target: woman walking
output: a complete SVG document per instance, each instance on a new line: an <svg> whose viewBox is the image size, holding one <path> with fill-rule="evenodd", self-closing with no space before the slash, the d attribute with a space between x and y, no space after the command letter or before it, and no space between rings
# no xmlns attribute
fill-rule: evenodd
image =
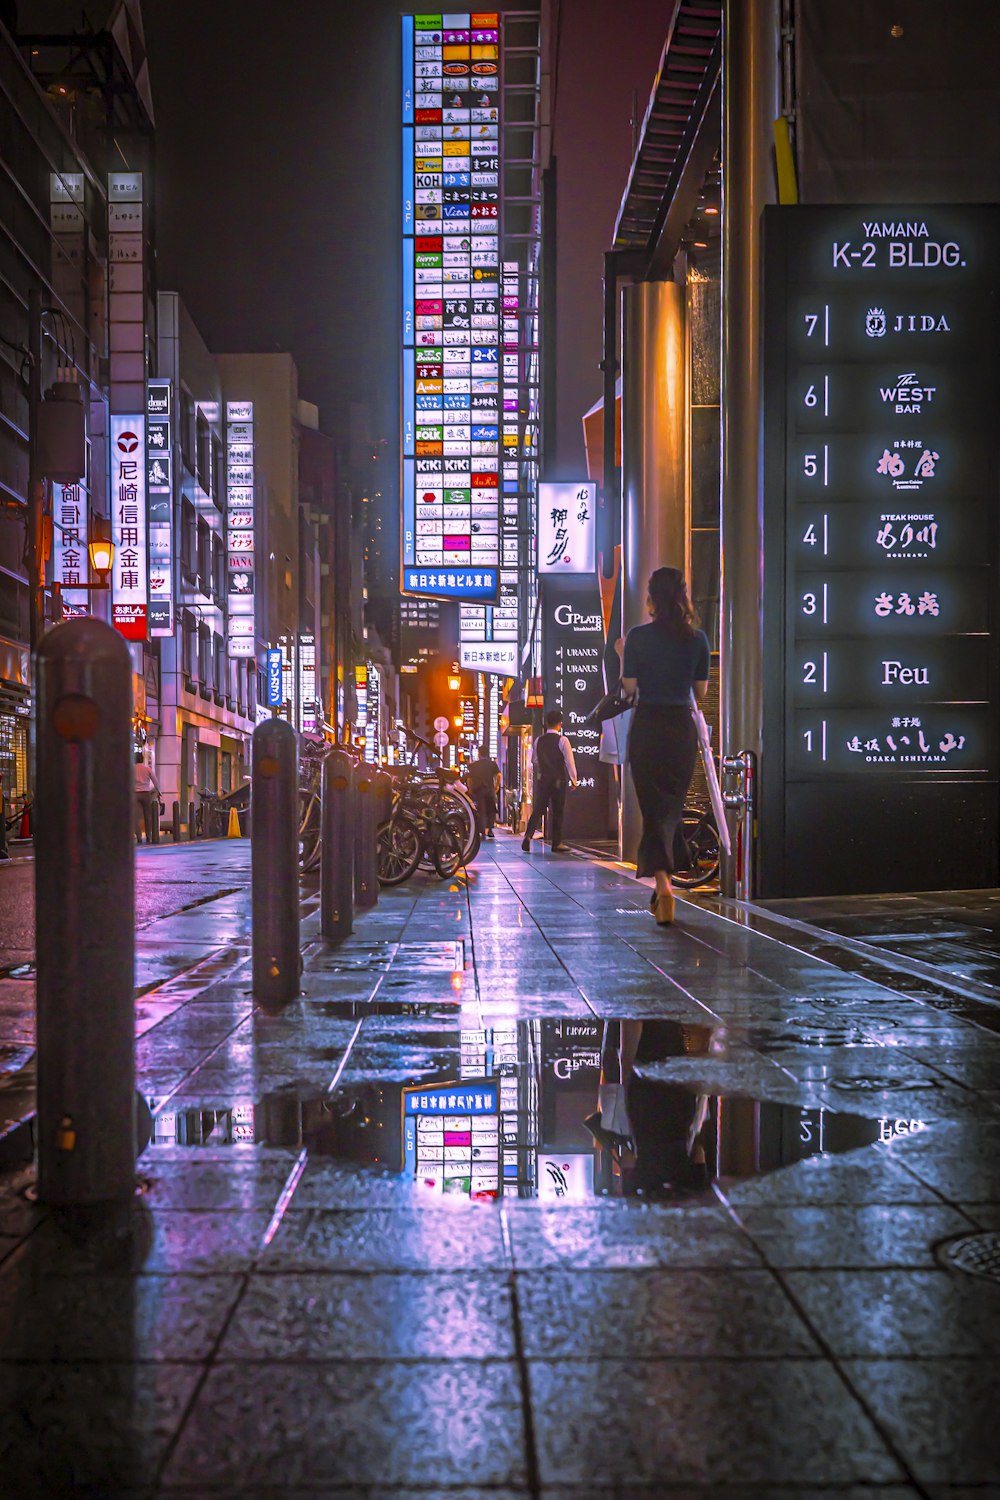
<svg viewBox="0 0 1000 1500"><path fill-rule="evenodd" d="M700 702L707 692L711 648L704 632L696 628L683 574L676 568L660 567L649 578L647 605L651 623L633 628L626 637L623 656L622 691L626 696L639 695L629 739L628 760L644 824L637 857L637 877L653 876L656 885L652 905L659 926L673 922L675 905L670 875L683 864L686 857L680 823L697 756L697 736L690 708L691 690Z"/></svg>

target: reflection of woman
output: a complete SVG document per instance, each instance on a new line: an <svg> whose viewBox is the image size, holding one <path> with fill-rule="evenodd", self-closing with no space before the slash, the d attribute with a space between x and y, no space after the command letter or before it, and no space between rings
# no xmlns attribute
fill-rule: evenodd
<svg viewBox="0 0 1000 1500"><path fill-rule="evenodd" d="M649 1195L668 1188L694 1190L707 1187L710 1180L702 1134L709 1115L709 1096L642 1075L642 1064L662 1061L666 1058L707 1053L712 1034L706 1029L663 1020L606 1022L602 1046L599 1110L585 1122L598 1143L612 1150L621 1165L626 1191Z"/></svg>
<svg viewBox="0 0 1000 1500"><path fill-rule="evenodd" d="M637 860L637 877L653 876L656 888L652 905L659 925L673 922L675 906L670 874L686 865L687 858L680 822L697 755L697 736L690 710L691 691L701 701L707 692L710 656L708 637L696 628L683 574L675 568L661 567L649 579L647 604L652 623L633 628L626 638L623 657L622 691L628 696L638 691L638 702L629 738L629 763L644 825Z"/></svg>

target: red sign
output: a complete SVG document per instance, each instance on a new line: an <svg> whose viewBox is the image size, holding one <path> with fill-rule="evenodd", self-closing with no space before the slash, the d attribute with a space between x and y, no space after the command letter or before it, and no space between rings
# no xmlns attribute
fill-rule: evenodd
<svg viewBox="0 0 1000 1500"><path fill-rule="evenodd" d="M135 641L145 641L148 635L147 622L147 606L139 604L114 603L112 622L115 628L125 639Z"/></svg>

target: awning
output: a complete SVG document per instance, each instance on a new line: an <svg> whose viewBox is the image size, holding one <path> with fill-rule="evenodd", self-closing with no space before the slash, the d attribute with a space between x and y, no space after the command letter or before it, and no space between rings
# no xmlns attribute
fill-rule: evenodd
<svg viewBox="0 0 1000 1500"><path fill-rule="evenodd" d="M582 417L588 479L602 486L604 482L604 399L602 396ZM615 450L615 466L620 468L622 435L621 424L621 403L622 381L620 375L616 381Z"/></svg>

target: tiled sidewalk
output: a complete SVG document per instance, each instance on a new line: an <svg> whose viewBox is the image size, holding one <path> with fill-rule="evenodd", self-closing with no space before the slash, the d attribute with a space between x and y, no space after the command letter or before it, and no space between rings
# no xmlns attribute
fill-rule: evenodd
<svg viewBox="0 0 1000 1500"><path fill-rule="evenodd" d="M26 1173L0 1195L0 1493L4 1496L392 1497L512 1500L512 1496L839 1497L967 1496L1000 1493L1000 1451L995 1436L999 1286L943 1268L935 1250L943 1240L1000 1227L1000 1039L977 1024L686 903L672 931L654 926L643 886L583 859L531 852L503 836L451 887L423 877L382 897L341 951L326 951L308 919L303 997L277 1019L255 1012L244 970L191 995L140 1037L138 1066L159 1139L139 1162L146 1190L120 1221L59 1222L20 1197ZM640 1022L634 1155L598 1149L582 1121L594 1110L604 1022Z"/></svg>

